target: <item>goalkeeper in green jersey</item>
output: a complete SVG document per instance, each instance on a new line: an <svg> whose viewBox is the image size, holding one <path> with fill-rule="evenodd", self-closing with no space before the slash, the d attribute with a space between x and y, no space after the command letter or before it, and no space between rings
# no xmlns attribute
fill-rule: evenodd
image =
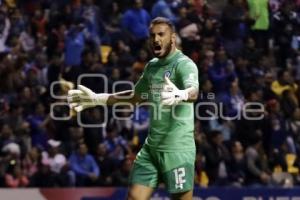
<svg viewBox="0 0 300 200"><path fill-rule="evenodd" d="M142 148L137 155L133 167L130 177L130 186L127 199L132 200L145 200L150 199L152 193L159 183L163 182L171 195L172 199L176 199L191 200L194 182L194 168L195 154L194 131L194 110L193 101L197 100L198 92L198 72L196 64L176 48L176 35L173 24L167 19L159 17L152 20L149 28L150 32L150 45L155 57L147 63L143 74L135 86L133 91L125 91L111 94L105 93L101 93L97 94L84 86L78 85L78 89L68 91L68 101L72 109L79 112L87 108L99 105L112 105L116 103L122 103L143 104L146 102L149 106L151 119L148 136ZM123 95L131 95L125 99Z"/></svg>

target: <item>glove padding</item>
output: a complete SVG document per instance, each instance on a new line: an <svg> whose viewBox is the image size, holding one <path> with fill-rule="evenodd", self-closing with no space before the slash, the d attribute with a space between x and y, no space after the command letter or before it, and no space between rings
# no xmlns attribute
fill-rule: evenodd
<svg viewBox="0 0 300 200"><path fill-rule="evenodd" d="M165 80L161 93L161 104L164 105L176 105L182 101L184 101L188 100L188 92L185 90L179 90L170 80L167 76L165 76Z"/></svg>
<svg viewBox="0 0 300 200"><path fill-rule="evenodd" d="M98 105L106 105L107 99L108 101L109 94L105 93L96 94L93 91L86 87L82 85L78 85L78 89L70 90L69 89L67 98L70 108L75 110L76 112L80 112L85 109L87 108L94 107Z"/></svg>

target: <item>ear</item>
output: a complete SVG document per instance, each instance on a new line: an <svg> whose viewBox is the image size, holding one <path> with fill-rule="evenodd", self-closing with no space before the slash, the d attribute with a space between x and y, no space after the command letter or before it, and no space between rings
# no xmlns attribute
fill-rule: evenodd
<svg viewBox="0 0 300 200"><path fill-rule="evenodd" d="M172 43L175 44L176 42L176 33L172 33Z"/></svg>

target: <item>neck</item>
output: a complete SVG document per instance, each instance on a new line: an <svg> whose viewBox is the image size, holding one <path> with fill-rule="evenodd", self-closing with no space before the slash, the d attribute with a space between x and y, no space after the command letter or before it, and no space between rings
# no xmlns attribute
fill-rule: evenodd
<svg viewBox="0 0 300 200"><path fill-rule="evenodd" d="M171 50L168 55L170 55L176 51L177 49L175 45L172 45Z"/></svg>
<svg viewBox="0 0 300 200"><path fill-rule="evenodd" d="M172 46L172 47L169 53L164 57L160 58L160 59L164 60L174 53L177 49L175 46L176 45Z"/></svg>

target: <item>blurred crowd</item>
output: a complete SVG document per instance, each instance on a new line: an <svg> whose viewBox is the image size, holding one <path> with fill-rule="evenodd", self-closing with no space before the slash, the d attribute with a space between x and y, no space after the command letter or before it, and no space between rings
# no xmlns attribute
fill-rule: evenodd
<svg viewBox="0 0 300 200"><path fill-rule="evenodd" d="M122 106L123 111L116 113L117 109L98 107L82 112L79 120L70 112L64 95L79 82L96 92L110 92L130 89L130 85L120 81L136 82L143 71L145 64L152 56L147 44L149 22L156 16L168 17L175 25L178 35L178 47L198 65L200 84L199 98L195 106L197 114L195 122L195 139L197 150L195 173L195 185L202 187L213 186L255 187L264 186L278 186L289 187L300 184L299 168L300 164L300 88L300 0L175 0L72 0L0 0L0 187L58 187L91 186L126 186L133 160L145 140L149 123L149 113L146 106L133 108Z"/></svg>

